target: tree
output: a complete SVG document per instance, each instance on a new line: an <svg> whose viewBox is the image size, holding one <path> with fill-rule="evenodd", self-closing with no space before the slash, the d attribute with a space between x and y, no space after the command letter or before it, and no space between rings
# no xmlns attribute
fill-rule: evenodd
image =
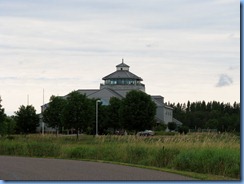
<svg viewBox="0 0 244 184"><path fill-rule="evenodd" d="M62 122L63 112L66 102L66 100L64 98L52 96L50 99L50 103L49 103L47 108L43 113L43 121L48 124L48 126L56 129L56 135L58 134L58 130L63 126Z"/></svg>
<svg viewBox="0 0 244 184"><path fill-rule="evenodd" d="M8 135L13 134L15 133L16 123L13 117L6 116L6 117L3 123L1 124L0 125L0 135Z"/></svg>
<svg viewBox="0 0 244 184"><path fill-rule="evenodd" d="M98 130L100 134L107 134L108 132L109 127L110 129L110 119L109 110L109 106L103 105L100 103L99 102L98 111Z"/></svg>
<svg viewBox="0 0 244 184"><path fill-rule="evenodd" d="M15 112L16 116L15 115L16 125L17 133L22 133L26 134L31 133L35 133L36 131L36 129L39 125L39 117L36 113L36 112L35 108L31 105L27 105L26 107L22 105L21 107L20 105L19 111Z"/></svg>
<svg viewBox="0 0 244 184"><path fill-rule="evenodd" d="M206 122L205 127L205 128L210 129L216 129L218 127L219 123L217 119L210 119Z"/></svg>
<svg viewBox="0 0 244 184"><path fill-rule="evenodd" d="M77 91L72 91L67 97L66 105L65 106L63 116L63 121L66 128L74 128L76 131L77 135L77 139L78 139L79 131L83 128L85 128L92 124L93 119L94 121L95 113L95 101L87 98L86 95L81 94Z"/></svg>
<svg viewBox="0 0 244 184"><path fill-rule="evenodd" d="M188 100L187 104L186 111L184 111L181 104L177 104L177 106L173 105L175 104L170 104L170 106L174 108L174 116L175 118L180 120L183 124L191 128L191 129L202 128L207 128L216 129L219 131L235 131L239 132L240 130L240 103L238 103L234 102L233 106L229 103L221 103L216 101L208 102L206 103L205 101L199 102L201 101L191 103Z"/></svg>
<svg viewBox="0 0 244 184"><path fill-rule="evenodd" d="M156 105L152 100L150 96L145 93L141 91L140 91L133 90L129 92L123 100L122 105L121 113L123 121L123 127L128 130L137 132L141 130L150 129L153 127L154 119L156 112Z"/></svg>
<svg viewBox="0 0 244 184"><path fill-rule="evenodd" d="M177 126L175 122L168 122L168 129L171 131L176 130Z"/></svg>
<svg viewBox="0 0 244 184"><path fill-rule="evenodd" d="M4 107L3 109L1 103L2 99L1 101L1 95L0 97L0 133L2 136L5 132L5 123L4 123L6 116L4 112Z"/></svg>
<svg viewBox="0 0 244 184"><path fill-rule="evenodd" d="M112 97L109 102L108 110L109 112L108 111L109 117L109 127L114 129L114 132L117 128L118 129L122 128L121 121L121 109L122 101L119 99L115 97Z"/></svg>

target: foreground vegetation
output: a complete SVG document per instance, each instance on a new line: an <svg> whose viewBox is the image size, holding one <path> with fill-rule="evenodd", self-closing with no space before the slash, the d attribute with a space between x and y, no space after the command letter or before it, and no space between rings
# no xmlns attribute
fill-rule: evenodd
<svg viewBox="0 0 244 184"><path fill-rule="evenodd" d="M235 179L240 179L240 137L232 134L228 134L192 133L193 134L179 135L146 137L130 136L102 136L96 137L85 135L80 136L78 140L73 136L61 136L56 137L52 135L38 135L16 136L0 137L0 155L11 155L24 156L68 159L91 160L99 160L145 166L183 171L186 171L211 175L219 175L226 179L232 178ZM209 179L208 177L206 178L199 178L202 179Z"/></svg>

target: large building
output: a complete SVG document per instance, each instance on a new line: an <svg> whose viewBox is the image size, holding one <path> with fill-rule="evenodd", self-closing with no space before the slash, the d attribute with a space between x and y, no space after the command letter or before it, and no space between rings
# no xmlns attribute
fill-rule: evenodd
<svg viewBox="0 0 244 184"><path fill-rule="evenodd" d="M124 63L122 59L122 63L116 66L116 71L102 78L104 82L100 85L100 89L79 89L78 92L82 93L80 94L84 94L89 98L99 99L102 101L103 105L108 105L111 97L115 97L121 99L125 98L126 95L129 91L134 90L138 90L142 91L146 93L145 89L145 85L141 82L144 80L140 77L132 73L129 69L130 67ZM157 123L163 123L168 124L168 122L174 122L178 125L179 125L183 124L177 120L173 118L173 108L169 107L170 106L165 105L164 101L164 97L163 97L159 95L150 95L152 99L155 103L157 107L156 112L156 117ZM42 106L43 109L46 106Z"/></svg>
<svg viewBox="0 0 244 184"><path fill-rule="evenodd" d="M134 74L129 70L130 66L126 65L122 59L122 63L116 66L116 71L102 78L104 82L100 85L100 89L82 89L78 90L80 93L85 94L89 98L101 99L101 100L105 105L109 104L109 101L111 97L115 97L120 99L125 98L126 95L129 91L134 90L138 90L142 91L146 93L145 89L145 85L141 82L144 80L140 77ZM173 108L170 107L164 104L164 97L163 97L159 95L153 96L155 95L151 95L152 100L154 101L157 106L156 117L157 122L160 123L164 122L166 124L169 122L175 122L180 125L180 122L173 118Z"/></svg>

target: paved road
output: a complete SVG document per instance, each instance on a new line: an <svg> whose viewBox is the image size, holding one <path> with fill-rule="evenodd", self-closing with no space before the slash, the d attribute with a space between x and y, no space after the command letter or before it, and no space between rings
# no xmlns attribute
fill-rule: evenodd
<svg viewBox="0 0 244 184"><path fill-rule="evenodd" d="M112 164L82 161L69 160L55 159L33 158L20 157L0 156L0 180L61 180L99 180L138 180L193 180L192 178L170 173L152 170L133 167Z"/></svg>

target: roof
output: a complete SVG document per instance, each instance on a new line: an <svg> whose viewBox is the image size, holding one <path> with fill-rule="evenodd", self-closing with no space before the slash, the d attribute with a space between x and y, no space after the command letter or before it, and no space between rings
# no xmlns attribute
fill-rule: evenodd
<svg viewBox="0 0 244 184"><path fill-rule="evenodd" d="M117 67L128 67L130 66L126 65L123 61L122 63L116 66Z"/></svg>
<svg viewBox="0 0 244 184"><path fill-rule="evenodd" d="M174 122L179 126L181 126L183 123L178 120L174 118L172 118L173 122Z"/></svg>
<svg viewBox="0 0 244 184"><path fill-rule="evenodd" d="M113 90L108 88L104 88L100 90L98 90L98 91L87 96L87 97L92 98L96 98L107 99L105 98L110 99L111 97L115 97L120 99L124 97L120 95L120 94Z"/></svg>
<svg viewBox="0 0 244 184"><path fill-rule="evenodd" d="M142 78L128 71L124 70L119 70L117 71L116 71L102 78L103 80L112 79L135 79L140 81L144 80Z"/></svg>
<svg viewBox="0 0 244 184"><path fill-rule="evenodd" d="M80 89L76 91L80 92L78 93L85 94L87 96L88 96L94 93L100 91L97 89Z"/></svg>
<svg viewBox="0 0 244 184"><path fill-rule="evenodd" d="M155 96L151 96L152 100L156 103L157 106L164 106L164 97L157 95L158 96L153 95Z"/></svg>

